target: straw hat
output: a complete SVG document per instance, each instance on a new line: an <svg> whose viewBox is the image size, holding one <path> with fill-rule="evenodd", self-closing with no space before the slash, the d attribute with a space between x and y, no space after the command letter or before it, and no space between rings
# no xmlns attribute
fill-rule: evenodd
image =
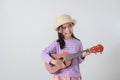
<svg viewBox="0 0 120 80"><path fill-rule="evenodd" d="M63 25L63 24L71 22L75 25L76 21L77 20L72 19L70 15L66 14L63 14L59 16L55 19L55 22L54 29L57 30L59 26Z"/></svg>

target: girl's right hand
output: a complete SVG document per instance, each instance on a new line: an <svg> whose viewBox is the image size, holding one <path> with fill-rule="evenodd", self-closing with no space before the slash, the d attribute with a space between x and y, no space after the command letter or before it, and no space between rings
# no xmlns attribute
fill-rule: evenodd
<svg viewBox="0 0 120 80"><path fill-rule="evenodd" d="M51 61L52 65L53 63L54 65L64 63L60 60L56 60L52 59Z"/></svg>
<svg viewBox="0 0 120 80"><path fill-rule="evenodd" d="M53 64L58 67L62 68L66 66L65 65L61 60L56 60L52 59L51 62Z"/></svg>
<svg viewBox="0 0 120 80"><path fill-rule="evenodd" d="M55 65L56 64L56 60L52 59L50 62L50 63Z"/></svg>

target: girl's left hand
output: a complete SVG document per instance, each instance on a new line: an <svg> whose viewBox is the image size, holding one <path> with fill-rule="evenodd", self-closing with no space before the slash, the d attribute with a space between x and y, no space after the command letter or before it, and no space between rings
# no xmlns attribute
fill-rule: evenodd
<svg viewBox="0 0 120 80"><path fill-rule="evenodd" d="M83 52L82 55L82 57L85 57L89 55L89 52Z"/></svg>

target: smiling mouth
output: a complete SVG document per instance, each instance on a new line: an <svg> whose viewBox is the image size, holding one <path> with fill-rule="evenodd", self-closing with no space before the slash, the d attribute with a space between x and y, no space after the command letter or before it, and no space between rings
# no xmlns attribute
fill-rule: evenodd
<svg viewBox="0 0 120 80"><path fill-rule="evenodd" d="M64 33L67 34L72 34L72 32L67 32L69 33Z"/></svg>

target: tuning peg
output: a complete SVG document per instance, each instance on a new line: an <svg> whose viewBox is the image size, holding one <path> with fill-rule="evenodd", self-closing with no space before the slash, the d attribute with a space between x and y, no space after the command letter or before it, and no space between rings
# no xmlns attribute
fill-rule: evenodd
<svg viewBox="0 0 120 80"><path fill-rule="evenodd" d="M97 55L97 53L94 54Z"/></svg>

